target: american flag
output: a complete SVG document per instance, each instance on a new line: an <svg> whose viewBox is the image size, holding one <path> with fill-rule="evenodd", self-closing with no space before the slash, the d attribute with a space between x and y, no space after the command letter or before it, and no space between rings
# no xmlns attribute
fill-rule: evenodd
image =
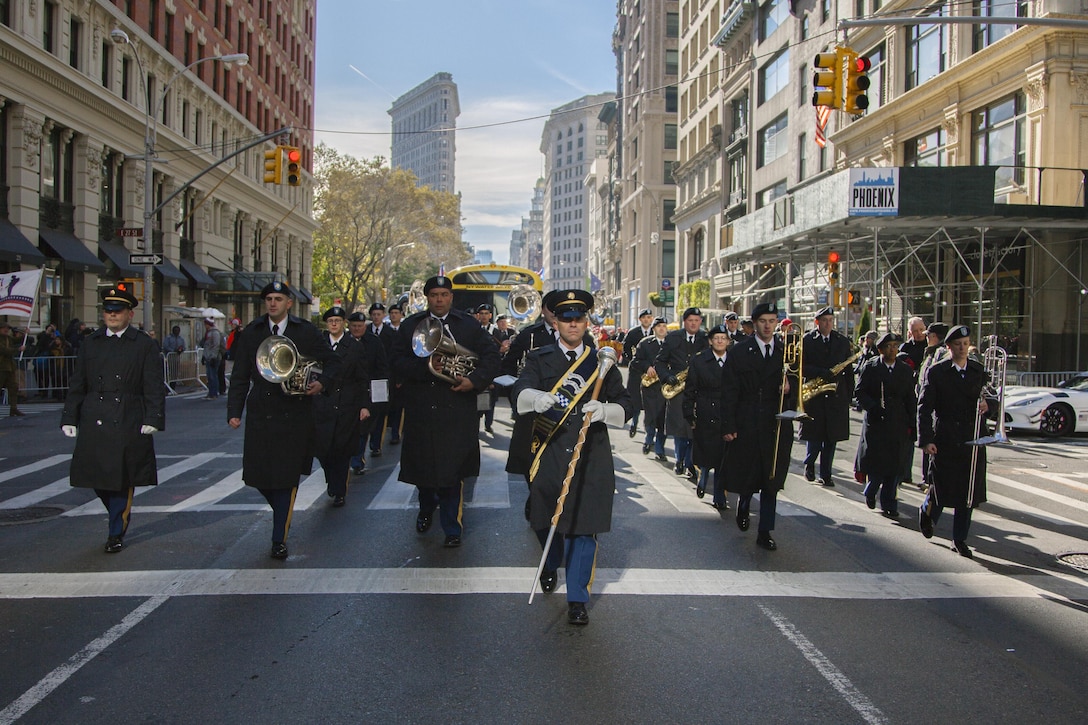
<svg viewBox="0 0 1088 725"><path fill-rule="evenodd" d="M822 148L826 147L827 139L824 131L829 121L831 112L831 108L824 105L820 105L816 107L816 125L815 138L816 144Z"/></svg>

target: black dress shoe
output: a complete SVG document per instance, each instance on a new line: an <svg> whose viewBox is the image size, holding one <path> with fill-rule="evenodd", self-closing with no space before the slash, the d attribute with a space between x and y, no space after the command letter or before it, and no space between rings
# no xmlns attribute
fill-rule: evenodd
<svg viewBox="0 0 1088 725"><path fill-rule="evenodd" d="M694 482L698 480L699 476L698 471L693 467L688 467L686 470L686 475L690 480Z"/></svg>
<svg viewBox="0 0 1088 725"><path fill-rule="evenodd" d="M919 527L921 532L926 539L932 538L934 532L932 519L930 517L926 512L924 508L919 508Z"/></svg>
<svg viewBox="0 0 1088 725"><path fill-rule="evenodd" d="M344 495L333 495L332 507L343 507L346 503Z"/></svg>
<svg viewBox="0 0 1088 725"><path fill-rule="evenodd" d="M825 487L834 487L835 485L832 479L830 477L826 478L820 478L820 484Z"/></svg>
<svg viewBox="0 0 1088 725"><path fill-rule="evenodd" d="M544 569L540 576L540 582L541 588L544 593L551 593L556 589L557 583L557 571Z"/></svg>
<svg viewBox="0 0 1088 725"><path fill-rule="evenodd" d="M390 445L399 445L401 441L400 437L395 437L390 440Z"/></svg>
<svg viewBox="0 0 1088 725"><path fill-rule="evenodd" d="M814 467L805 467L805 477L807 481L811 482L815 481L815 472Z"/></svg>
<svg viewBox="0 0 1088 725"><path fill-rule="evenodd" d="M706 488L704 483L698 483L696 487L696 496L701 499L705 497Z"/></svg>
<svg viewBox="0 0 1088 725"><path fill-rule="evenodd" d="M666 455L662 454L655 454L655 460L659 462L667 463L668 460Z"/></svg>
<svg viewBox="0 0 1088 725"><path fill-rule="evenodd" d="M461 546L462 542L461 536L457 535L446 535L443 546L446 548L457 548Z"/></svg>
<svg viewBox="0 0 1088 725"><path fill-rule="evenodd" d="M633 426L632 426L629 431L629 436L630 438L634 438L636 436L637 432L637 428Z"/></svg>
<svg viewBox="0 0 1088 725"><path fill-rule="evenodd" d="M573 625L584 625L588 624L588 614L584 603L580 602L568 602L568 622Z"/></svg>
<svg viewBox="0 0 1088 725"><path fill-rule="evenodd" d="M651 449L651 445L649 444L644 444L642 448L642 453L645 455L649 453Z"/></svg>
<svg viewBox="0 0 1088 725"><path fill-rule="evenodd" d="M283 543L273 543L271 549L270 554L271 558L282 560L287 559L289 554L287 546Z"/></svg>
<svg viewBox="0 0 1088 725"><path fill-rule="evenodd" d="M876 496L866 496L866 504L869 509L874 510L876 507Z"/></svg>
<svg viewBox="0 0 1088 725"><path fill-rule="evenodd" d="M678 461L674 466L674 472L678 475L679 475L683 474L684 470L682 464Z"/></svg>
<svg viewBox="0 0 1088 725"><path fill-rule="evenodd" d="M973 558L973 554L971 550L964 541L954 541L951 547L951 550L966 558L970 559Z"/></svg>
<svg viewBox="0 0 1088 725"><path fill-rule="evenodd" d="M421 513L417 515L416 524L416 529L418 533L424 533L428 531L432 524L433 514L425 514Z"/></svg>
<svg viewBox="0 0 1088 725"><path fill-rule="evenodd" d="M109 536L104 547L104 553L119 553L123 548L123 537Z"/></svg>
<svg viewBox="0 0 1088 725"><path fill-rule="evenodd" d="M757 536L756 545L769 551L775 551L777 548L777 544L771 536L769 532L765 532L761 531Z"/></svg>
<svg viewBox="0 0 1088 725"><path fill-rule="evenodd" d="M898 511L890 510L882 510L882 515L887 518L894 520L896 520L900 517Z"/></svg>
<svg viewBox="0 0 1088 725"><path fill-rule="evenodd" d="M493 434L494 432L491 426L485 426L485 431L489 434Z"/></svg>
<svg viewBox="0 0 1088 725"><path fill-rule="evenodd" d="M370 452L371 457L379 457L383 454L382 453L380 449L372 449Z"/></svg>
<svg viewBox="0 0 1088 725"><path fill-rule="evenodd" d="M744 510L738 510L736 517L736 521L738 528L742 531L747 531L750 526L749 512Z"/></svg>
<svg viewBox="0 0 1088 725"><path fill-rule="evenodd" d="M717 510L722 511L729 510L728 502L723 502L721 503L712 503L711 506Z"/></svg>
<svg viewBox="0 0 1088 725"><path fill-rule="evenodd" d="M365 470L365 466L352 467L351 471L353 475L360 476L364 474Z"/></svg>

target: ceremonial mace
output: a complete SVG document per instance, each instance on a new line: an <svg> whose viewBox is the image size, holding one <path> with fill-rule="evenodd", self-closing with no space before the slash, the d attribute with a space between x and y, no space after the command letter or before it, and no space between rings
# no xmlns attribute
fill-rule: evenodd
<svg viewBox="0 0 1088 725"><path fill-rule="evenodd" d="M550 530L543 548L543 552L532 583L528 603L531 604L535 595L536 586L545 565L547 556L555 534L558 522L563 512L565 500L578 464L589 426L592 421L592 413L585 413L579 433L557 501L556 508L551 520ZM610 347L603 347L597 353L598 359L597 378L592 393L591 400L596 400L598 396L606 375L612 366L616 364L617 358L615 350Z"/></svg>

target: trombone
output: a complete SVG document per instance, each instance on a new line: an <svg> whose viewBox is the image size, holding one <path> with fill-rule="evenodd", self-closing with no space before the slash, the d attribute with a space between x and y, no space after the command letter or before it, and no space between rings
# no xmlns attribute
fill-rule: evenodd
<svg viewBox="0 0 1088 725"><path fill-rule="evenodd" d="M1007 352L997 344L997 335L990 335L987 339L988 345L984 354L983 363L987 378L980 392L979 402L988 398L998 399L997 423L993 434L980 436L965 443L973 447L968 485L968 503L974 500L975 477L977 469L979 448L993 444L1011 444L1005 430L1004 409L1004 391L1007 366ZM976 408L974 430L977 434L983 422L981 409Z"/></svg>
<svg viewBox="0 0 1088 725"><path fill-rule="evenodd" d="M800 383L803 366L803 335L800 326L795 323L791 323L783 329L783 373L780 391L779 413L775 416L779 420L776 431L770 479L774 479L776 475L783 421L811 420L811 416L806 414L803 406L804 402L803 387ZM783 410L786 401L785 396L785 390L788 382L788 378L791 374L796 376L798 381L797 390L797 410Z"/></svg>

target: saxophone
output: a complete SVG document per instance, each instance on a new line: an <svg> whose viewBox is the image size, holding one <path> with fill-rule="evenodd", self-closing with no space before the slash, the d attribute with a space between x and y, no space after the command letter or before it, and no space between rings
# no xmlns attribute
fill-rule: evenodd
<svg viewBox="0 0 1088 725"><path fill-rule="evenodd" d="M801 396L804 403L820 395L833 392L837 389L838 384L835 380L841 372L858 360L864 351L860 346L856 346L856 352L851 357L830 369L832 379L828 380L818 377L805 382L802 386Z"/></svg>
<svg viewBox="0 0 1088 725"><path fill-rule="evenodd" d="M659 382L659 378L655 370L651 369L641 376L641 387L649 387Z"/></svg>
<svg viewBox="0 0 1088 725"><path fill-rule="evenodd" d="M675 385L662 384L662 395L666 400L670 400L684 391L688 370L686 368L676 376L678 381Z"/></svg>

